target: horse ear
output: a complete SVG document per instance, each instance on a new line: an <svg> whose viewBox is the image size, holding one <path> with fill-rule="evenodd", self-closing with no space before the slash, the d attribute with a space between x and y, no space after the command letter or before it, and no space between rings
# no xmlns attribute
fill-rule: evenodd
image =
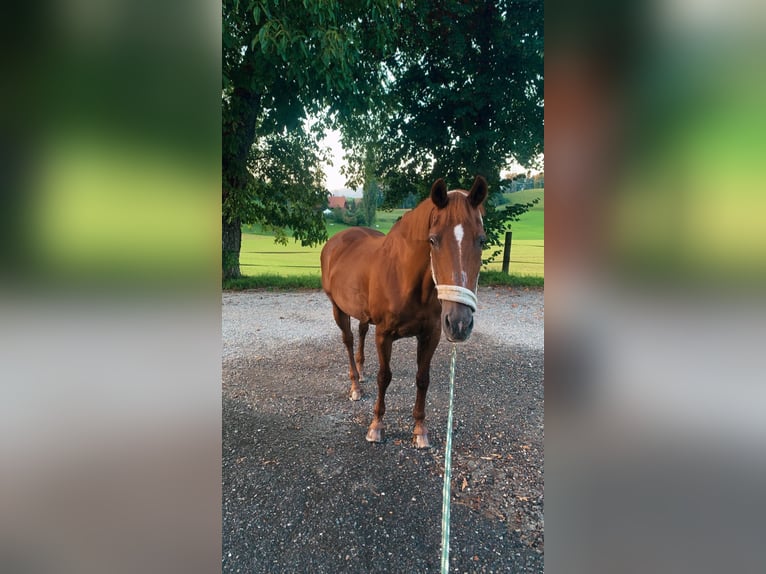
<svg viewBox="0 0 766 574"><path fill-rule="evenodd" d="M430 197L433 203L440 209L444 208L448 203L447 187L445 182L442 178L438 178L434 183L431 189Z"/></svg>
<svg viewBox="0 0 766 574"><path fill-rule="evenodd" d="M488 184L484 177L480 176L476 176L475 180L469 193L469 201L473 207L477 207L483 203L487 196L488 190Z"/></svg>

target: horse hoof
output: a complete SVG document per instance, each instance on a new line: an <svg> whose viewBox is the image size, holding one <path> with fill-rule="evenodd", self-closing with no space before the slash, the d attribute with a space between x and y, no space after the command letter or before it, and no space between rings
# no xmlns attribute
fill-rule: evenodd
<svg viewBox="0 0 766 574"><path fill-rule="evenodd" d="M419 435L415 434L417 435L413 435L413 443L416 449L426 449L430 448L430 443L427 434Z"/></svg>
<svg viewBox="0 0 766 574"><path fill-rule="evenodd" d="M357 401L361 399L362 398L362 394L361 390L356 389L358 390L351 390L350 395L350 400L353 401Z"/></svg>
<svg viewBox="0 0 766 574"><path fill-rule="evenodd" d="M366 439L368 442L381 443L383 440L383 429L376 429L370 428L366 435Z"/></svg>

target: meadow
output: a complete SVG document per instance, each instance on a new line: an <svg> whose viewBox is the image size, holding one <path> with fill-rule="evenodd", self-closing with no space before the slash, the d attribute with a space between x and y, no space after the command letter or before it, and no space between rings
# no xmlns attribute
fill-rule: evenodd
<svg viewBox="0 0 766 574"><path fill-rule="evenodd" d="M242 274L246 276L272 275L320 277L319 255L323 246L303 247L297 242L289 239L287 245L275 244L273 235L263 231L257 226L248 226L243 228L240 262ZM517 222L513 222L511 227L513 234L512 238L510 274L544 278L544 190L537 189L505 194L509 203L523 203L539 197L540 201ZM386 234L393 225L407 210L398 209L390 211L378 211L376 215L375 227ZM327 221L327 230L330 237L349 226ZM482 268L488 271L500 271L502 263L502 252L495 261ZM490 255L497 247L485 250L485 257Z"/></svg>

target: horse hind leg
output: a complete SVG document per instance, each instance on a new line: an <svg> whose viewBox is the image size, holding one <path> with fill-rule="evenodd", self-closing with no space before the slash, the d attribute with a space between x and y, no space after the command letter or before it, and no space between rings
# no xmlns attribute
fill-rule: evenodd
<svg viewBox="0 0 766 574"><path fill-rule="evenodd" d="M390 367L390 362L393 339L376 331L376 343L379 359L379 370L377 379L378 387L378 396L374 408L374 416L367 433L366 440L370 442L383 442L384 426L382 420L386 410L385 403L385 395L392 378L392 373Z"/></svg>
<svg viewBox="0 0 766 574"><path fill-rule="evenodd" d="M365 341L369 327L369 322L360 321L359 326L359 341L357 353L355 359L360 382L364 382L366 379L364 375L364 369L365 355L364 351Z"/></svg>
<svg viewBox="0 0 766 574"><path fill-rule="evenodd" d="M349 363L349 376L351 383L349 397L352 401L356 401L360 399L362 395L362 391L360 385L360 376L355 363L353 348L353 334L351 328L349 315L345 313L333 302L333 312L335 320L342 333L342 339L347 351Z"/></svg>

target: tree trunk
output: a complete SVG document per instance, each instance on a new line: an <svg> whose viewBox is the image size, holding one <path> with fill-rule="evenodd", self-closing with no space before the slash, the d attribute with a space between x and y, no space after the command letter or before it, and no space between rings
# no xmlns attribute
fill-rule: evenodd
<svg viewBox="0 0 766 574"><path fill-rule="evenodd" d="M224 106L224 117L231 121L224 121L222 161L222 274L223 280L240 277L239 255L241 244L241 226L243 213L232 207L227 207L227 199L230 195L238 199L233 205L243 205L242 197L247 197L248 181L253 176L248 172L247 161L248 155L255 139L255 128L260 105L260 97L248 88L238 87L233 90L228 104ZM252 66L252 50L249 48L244 66Z"/></svg>
<svg viewBox="0 0 766 574"><path fill-rule="evenodd" d="M241 227L239 218L233 218L230 222L225 215L222 220L222 253L223 279L229 279L241 277L239 261L239 256L241 244Z"/></svg>

